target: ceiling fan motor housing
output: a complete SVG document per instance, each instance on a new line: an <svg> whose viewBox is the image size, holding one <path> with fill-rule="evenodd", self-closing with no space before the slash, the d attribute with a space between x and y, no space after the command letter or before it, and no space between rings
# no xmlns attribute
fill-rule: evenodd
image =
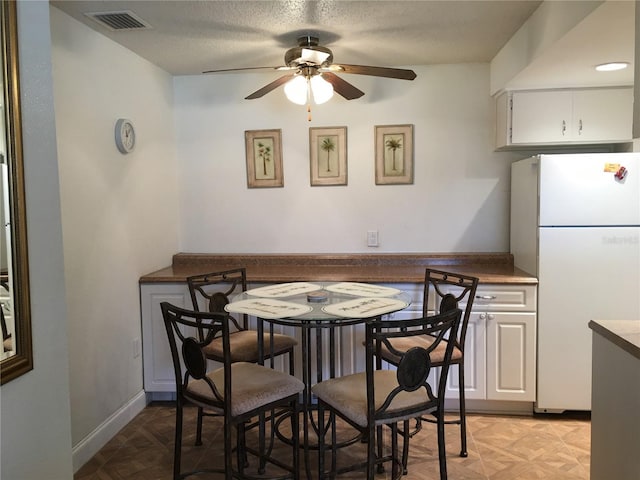
<svg viewBox="0 0 640 480"><path fill-rule="evenodd" d="M333 60L333 55L330 49L318 45L318 38L310 36L298 37L298 46L287 50L284 58L286 66L293 67L310 66L325 67L331 64Z"/></svg>

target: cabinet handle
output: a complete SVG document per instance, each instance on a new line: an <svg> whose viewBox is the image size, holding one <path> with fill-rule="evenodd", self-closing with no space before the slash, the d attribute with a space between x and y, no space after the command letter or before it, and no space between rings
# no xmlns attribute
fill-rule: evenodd
<svg viewBox="0 0 640 480"><path fill-rule="evenodd" d="M481 320L485 320L486 319L486 315L485 313L481 313L479 316L480 321Z"/></svg>
<svg viewBox="0 0 640 480"><path fill-rule="evenodd" d="M475 299L486 300L493 300L497 298L496 296L492 295L476 295Z"/></svg>
<svg viewBox="0 0 640 480"><path fill-rule="evenodd" d="M564 137L566 130L566 122L564 119L562 122L562 134Z"/></svg>
<svg viewBox="0 0 640 480"><path fill-rule="evenodd" d="M583 127L583 123L581 119L579 120L578 133L580 135L581 135Z"/></svg>

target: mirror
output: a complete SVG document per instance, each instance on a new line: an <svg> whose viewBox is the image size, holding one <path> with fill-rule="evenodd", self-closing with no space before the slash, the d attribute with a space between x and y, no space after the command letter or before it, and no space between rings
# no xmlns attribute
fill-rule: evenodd
<svg viewBox="0 0 640 480"><path fill-rule="evenodd" d="M21 111L20 107L16 2L1 1L0 6L0 34L2 46L3 72L2 77L3 95L0 106L2 134L0 138L0 168L1 172L0 207L0 215L2 230L0 237L0 301L2 308L2 326L3 348L0 354L0 384L4 384L31 370L33 366L32 353L26 223L22 147Z"/></svg>

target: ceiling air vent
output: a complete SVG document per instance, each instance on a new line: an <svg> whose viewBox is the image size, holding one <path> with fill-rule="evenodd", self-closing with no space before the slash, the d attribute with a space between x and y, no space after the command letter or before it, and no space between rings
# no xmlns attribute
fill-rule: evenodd
<svg viewBox="0 0 640 480"><path fill-rule="evenodd" d="M115 11L113 12L103 12L85 13L85 15L104 26L113 31L127 30L146 29L152 28L149 24L130 11Z"/></svg>

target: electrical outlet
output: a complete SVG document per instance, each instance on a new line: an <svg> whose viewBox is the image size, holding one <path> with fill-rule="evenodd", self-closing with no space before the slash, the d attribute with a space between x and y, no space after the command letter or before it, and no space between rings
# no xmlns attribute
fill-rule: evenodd
<svg viewBox="0 0 640 480"><path fill-rule="evenodd" d="M133 356L134 358L138 358L139 357L141 352L139 351L141 350L140 339L137 337L133 339Z"/></svg>
<svg viewBox="0 0 640 480"><path fill-rule="evenodd" d="M378 247L379 245L379 241L378 232L379 231L376 230L372 231L368 231L367 234L367 246L370 247Z"/></svg>

